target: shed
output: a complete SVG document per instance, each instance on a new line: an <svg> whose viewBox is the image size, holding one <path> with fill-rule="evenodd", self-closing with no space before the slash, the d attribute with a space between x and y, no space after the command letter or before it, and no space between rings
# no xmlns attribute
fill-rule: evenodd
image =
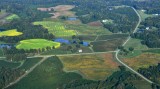
<svg viewBox="0 0 160 89"><path fill-rule="evenodd" d="M75 17L70 17L66 20L74 21L78 19Z"/></svg>
<svg viewBox="0 0 160 89"><path fill-rule="evenodd" d="M83 42L83 44L81 45L85 46L89 46L89 43L87 42Z"/></svg>

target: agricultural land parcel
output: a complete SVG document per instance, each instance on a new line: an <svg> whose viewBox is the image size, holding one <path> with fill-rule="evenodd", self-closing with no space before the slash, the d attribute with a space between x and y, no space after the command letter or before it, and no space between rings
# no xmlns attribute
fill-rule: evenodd
<svg viewBox="0 0 160 89"><path fill-rule="evenodd" d="M73 71L78 73L82 75L85 78L95 80L102 80L107 78L105 77L107 77L113 73L113 72L118 70L118 64L115 62L114 61L113 54L111 53L107 53L109 54L92 55L88 55L76 56L71 56L59 57L62 62L64 65L64 70L70 72L68 71Z"/></svg>
<svg viewBox="0 0 160 89"><path fill-rule="evenodd" d="M5 36L18 36L24 34L21 32L17 32L17 30L16 29L13 29L9 30L0 32L0 37Z"/></svg>
<svg viewBox="0 0 160 89"><path fill-rule="evenodd" d="M54 57L50 58L43 63L37 67L36 67L34 71L32 72L27 76L21 80L21 81L14 85L6 89L34 89L32 88L37 89L55 89L59 88L61 89L63 88L63 84L66 84L76 80L80 81L83 80L81 76L79 74L73 73L71 72L67 73L63 71L63 66L59 59L57 57ZM84 80L86 81L87 81L89 80Z"/></svg>
<svg viewBox="0 0 160 89"><path fill-rule="evenodd" d="M64 24L62 23L50 21L41 21L39 22L35 22L32 24L37 25L41 25L45 28L48 29L49 32L53 34L57 37L71 36L76 35L76 34L75 30L70 30L66 29Z"/></svg>
<svg viewBox="0 0 160 89"><path fill-rule="evenodd" d="M20 41L20 43L15 47L18 49L30 50L31 49L40 49L48 47L51 47L52 49L53 45L55 49L56 48L60 47L60 43L46 40L44 39L30 39L28 40L24 40Z"/></svg>

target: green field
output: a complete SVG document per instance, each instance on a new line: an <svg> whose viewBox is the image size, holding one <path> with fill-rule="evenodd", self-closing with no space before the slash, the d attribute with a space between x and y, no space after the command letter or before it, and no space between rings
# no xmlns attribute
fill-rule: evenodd
<svg viewBox="0 0 160 89"><path fill-rule="evenodd" d="M6 20L11 21L15 19L19 19L19 16L15 14L11 14L13 15L9 15L9 16L5 18Z"/></svg>
<svg viewBox="0 0 160 89"><path fill-rule="evenodd" d="M16 29L13 29L9 30L0 32L0 37L5 36L18 36L24 34L21 32L17 32L17 30Z"/></svg>
<svg viewBox="0 0 160 89"><path fill-rule="evenodd" d="M80 35L96 35L107 34L109 34L107 35L112 34L109 30L104 28L105 27L97 27L91 26L84 24L77 24L79 25L73 24L71 24L66 26L68 27L66 28L71 29L75 29L78 33Z"/></svg>
<svg viewBox="0 0 160 89"><path fill-rule="evenodd" d="M112 35L102 35L98 36L97 40L95 41L100 40L108 40L112 39L123 38L121 39L125 38L124 39L128 37L130 35L126 34L114 34Z"/></svg>
<svg viewBox="0 0 160 89"><path fill-rule="evenodd" d="M22 66L17 69L20 69L25 71L29 69L42 59L43 58L27 58L24 62Z"/></svg>
<svg viewBox="0 0 160 89"><path fill-rule="evenodd" d="M52 47L51 48L53 47L56 48L60 47L60 43L47 40L43 39L30 39L28 40L24 40L20 41L20 43L15 47L18 49L30 50L31 49L40 49L48 47Z"/></svg>
<svg viewBox="0 0 160 89"><path fill-rule="evenodd" d="M137 39L131 38L127 43L125 46L125 48L129 49L127 48L132 47L135 49L142 50L147 49L149 48L145 45L142 45L141 42L141 40Z"/></svg>
<svg viewBox="0 0 160 89"><path fill-rule="evenodd" d="M149 14L147 14L144 12L140 10L138 10L138 12L140 15L142 19L143 22L146 18L150 17L153 17L153 15Z"/></svg>
<svg viewBox="0 0 160 89"><path fill-rule="evenodd" d="M69 72L69 73L64 72L63 70L63 66L59 59L56 57L52 57L50 58L43 63L37 67L36 67L34 71L30 73L30 74L14 85L6 89L63 89L64 85L74 81L77 80L79 81L83 79L82 78L79 74Z"/></svg>
<svg viewBox="0 0 160 89"><path fill-rule="evenodd" d="M118 46L122 45L124 41L126 38L118 38L120 39L116 38L118 39L113 39L106 41L99 41L91 42L91 45L93 45L93 50L96 52L100 52L113 51L117 49L118 47Z"/></svg>
<svg viewBox="0 0 160 89"><path fill-rule="evenodd" d="M11 68L15 68L19 66L20 64L21 63L16 63L10 62L3 60L0 59L0 68L3 67Z"/></svg>
<svg viewBox="0 0 160 89"><path fill-rule="evenodd" d="M70 36L76 35L76 34L75 30L72 30L66 29L64 24L59 22L47 21L38 21L40 22L35 22L32 24L37 25L41 25L45 28L48 29L49 32L53 34L57 37L61 37Z"/></svg>

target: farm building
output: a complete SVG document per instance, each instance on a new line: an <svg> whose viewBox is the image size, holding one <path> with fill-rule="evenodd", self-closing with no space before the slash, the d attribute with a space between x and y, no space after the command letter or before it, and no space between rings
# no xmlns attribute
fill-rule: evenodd
<svg viewBox="0 0 160 89"><path fill-rule="evenodd" d="M54 40L56 42L68 44L70 44L70 41L66 39L60 38L58 38Z"/></svg>
<svg viewBox="0 0 160 89"><path fill-rule="evenodd" d="M75 17L70 17L66 20L74 21L78 19Z"/></svg>

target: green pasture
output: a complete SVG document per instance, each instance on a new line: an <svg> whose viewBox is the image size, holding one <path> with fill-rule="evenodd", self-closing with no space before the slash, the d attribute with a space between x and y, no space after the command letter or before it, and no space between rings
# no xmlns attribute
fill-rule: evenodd
<svg viewBox="0 0 160 89"><path fill-rule="evenodd" d="M74 81L76 80L78 81L83 80L81 75L71 72L69 72L67 73L63 71L63 65L57 57L52 57L50 58L43 63L37 67L36 66L35 70L25 77L20 81L14 85L6 89L63 89L64 85Z"/></svg>
<svg viewBox="0 0 160 89"><path fill-rule="evenodd" d="M57 37L61 37L70 36L76 35L76 34L75 30L70 30L65 28L65 25L59 22L47 21L38 21L40 22L35 22L32 24L37 25L41 25L45 28L48 29L49 32L53 34Z"/></svg>
<svg viewBox="0 0 160 89"><path fill-rule="evenodd" d="M40 49L48 47L49 47L53 48L52 47L56 48L60 47L60 43L47 40L43 39L27 39L29 40L24 40L20 41L20 43L15 47L18 49L30 50L31 49Z"/></svg>
<svg viewBox="0 0 160 89"><path fill-rule="evenodd" d="M26 59L21 67L19 67L19 69L24 70L25 70L25 71L29 69L42 59L43 58L37 58L39 57L35 58L28 58Z"/></svg>

